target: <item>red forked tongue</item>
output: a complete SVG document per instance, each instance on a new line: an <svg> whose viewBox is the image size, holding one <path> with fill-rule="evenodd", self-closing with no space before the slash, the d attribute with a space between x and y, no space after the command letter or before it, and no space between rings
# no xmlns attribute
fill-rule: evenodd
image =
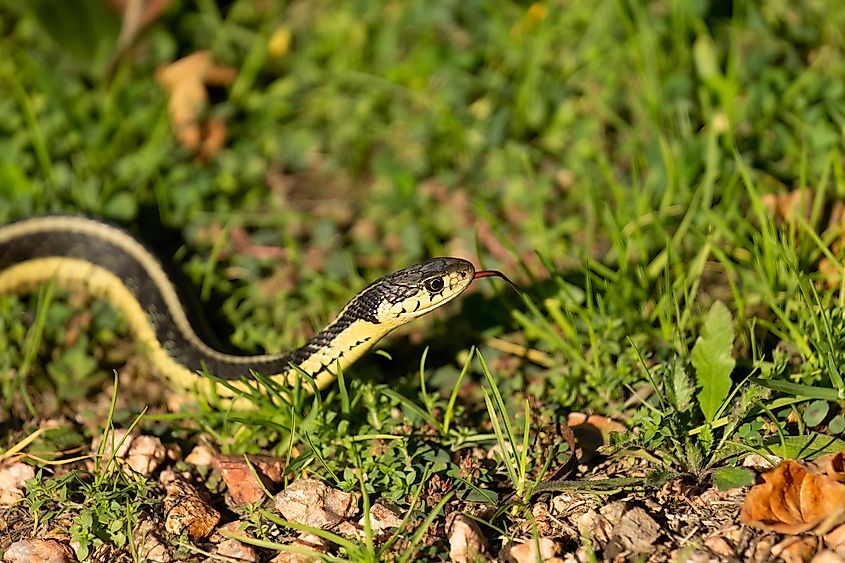
<svg viewBox="0 0 845 563"><path fill-rule="evenodd" d="M515 290L520 294L524 293L519 287L506 276L499 271L495 270L481 270L474 273L473 279L477 279L487 277L498 277L504 280Z"/></svg>

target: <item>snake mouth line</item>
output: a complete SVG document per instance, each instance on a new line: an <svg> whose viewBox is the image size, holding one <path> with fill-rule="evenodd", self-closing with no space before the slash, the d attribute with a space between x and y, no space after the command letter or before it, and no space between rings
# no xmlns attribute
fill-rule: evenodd
<svg viewBox="0 0 845 563"><path fill-rule="evenodd" d="M498 277L506 281L516 292L520 294L524 294L525 292L511 280L505 275L501 272L497 270L479 270L474 273L473 280L478 279L486 277Z"/></svg>

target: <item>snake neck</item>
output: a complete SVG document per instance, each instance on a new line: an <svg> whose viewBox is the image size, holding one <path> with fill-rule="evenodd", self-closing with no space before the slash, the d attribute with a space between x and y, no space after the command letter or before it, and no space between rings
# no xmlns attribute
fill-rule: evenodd
<svg viewBox="0 0 845 563"><path fill-rule="evenodd" d="M338 317L301 347L290 354L288 358L289 365L294 365L315 379L317 386L321 389L333 382L339 369L344 370L356 361L395 327L378 321L361 317L347 307ZM298 371L291 368L289 379L298 377Z"/></svg>

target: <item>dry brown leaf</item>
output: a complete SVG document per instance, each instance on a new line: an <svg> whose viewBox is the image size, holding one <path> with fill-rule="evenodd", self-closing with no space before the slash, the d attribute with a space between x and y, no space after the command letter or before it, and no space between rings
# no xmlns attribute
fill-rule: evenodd
<svg viewBox="0 0 845 563"><path fill-rule="evenodd" d="M819 540L815 537L810 536L797 538L793 537L785 539L772 547L771 554L781 559L786 563L803 563L812 559L818 549Z"/></svg>
<svg viewBox="0 0 845 563"><path fill-rule="evenodd" d="M841 524L825 534L823 538L826 546L832 549L837 549L845 547L845 524Z"/></svg>
<svg viewBox="0 0 845 563"><path fill-rule="evenodd" d="M761 195L761 200L763 204L778 223L795 224L799 216L809 220L810 211L812 207L814 192L810 188L796 189L786 193L768 194Z"/></svg>
<svg viewBox="0 0 845 563"><path fill-rule="evenodd" d="M157 19L170 4L170 0L105 0L106 4L110 6L122 15L122 26L117 46L119 52L124 52L134 41L140 31Z"/></svg>
<svg viewBox="0 0 845 563"><path fill-rule="evenodd" d="M567 424L573 429L580 425L589 425L599 429L606 440L609 438L610 433L627 433L627 426L610 418L604 416L592 414L586 414L578 412L571 412L567 418Z"/></svg>
<svg viewBox="0 0 845 563"><path fill-rule="evenodd" d="M757 528L788 534L797 534L815 529L820 533L824 533L841 520L845 514L845 485L826 473L809 471L807 466L795 460L786 460L773 470L763 475L764 484L754 485L747 495L741 509L740 516L742 522Z"/></svg>
<svg viewBox="0 0 845 563"><path fill-rule="evenodd" d="M201 120L201 116L209 102L206 85L216 85L225 86L231 84L237 75L236 69L219 65L212 60L209 51L199 51L159 68L156 73L157 81L169 92L168 112L175 135L181 144L190 152L202 158L207 158L215 154L225 145L226 125L221 119L211 119L204 125Z"/></svg>
<svg viewBox="0 0 845 563"><path fill-rule="evenodd" d="M815 463L829 476L839 481L845 481L845 453L841 452L838 453L824 456L817 459Z"/></svg>

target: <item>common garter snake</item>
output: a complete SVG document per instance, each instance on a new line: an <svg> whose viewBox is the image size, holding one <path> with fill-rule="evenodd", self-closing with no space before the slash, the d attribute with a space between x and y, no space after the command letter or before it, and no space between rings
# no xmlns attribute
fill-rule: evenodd
<svg viewBox="0 0 845 563"><path fill-rule="evenodd" d="M30 291L40 284L53 283L60 287L80 288L107 301L122 314L155 370L182 388L206 387L209 383L199 372L204 371L224 380L236 381L250 377L252 370L264 374L283 386L292 386L300 370L314 379L318 388L323 389L333 381L338 370L347 368L390 331L449 302L465 290L475 278L505 275L493 270L476 271L471 263L463 259L447 257L430 259L377 279L353 297L335 318L301 347L289 353L243 356L222 353L201 339L190 322L183 299L158 259L141 243L126 231L94 218L65 215L50 215L22 220L0 227L0 293Z"/></svg>

